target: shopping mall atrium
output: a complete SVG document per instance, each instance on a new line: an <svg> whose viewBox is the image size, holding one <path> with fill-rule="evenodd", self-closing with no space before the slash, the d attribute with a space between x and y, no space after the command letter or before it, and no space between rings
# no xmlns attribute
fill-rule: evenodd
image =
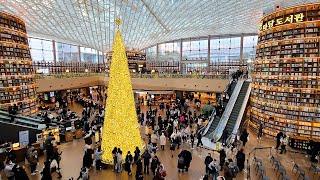
<svg viewBox="0 0 320 180"><path fill-rule="evenodd" d="M230 180L234 179L269 180L320 180L320 0L42 0L0 0L0 180L49 180L54 179L79 180Z"/></svg>

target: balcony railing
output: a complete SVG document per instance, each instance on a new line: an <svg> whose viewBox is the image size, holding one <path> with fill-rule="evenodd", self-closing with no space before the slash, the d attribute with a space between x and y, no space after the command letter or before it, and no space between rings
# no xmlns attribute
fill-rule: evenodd
<svg viewBox="0 0 320 180"><path fill-rule="evenodd" d="M135 73L131 73L131 77L134 78L144 78L148 79L153 78L187 78L206 79L226 79L230 77L226 75L212 75L192 74L167 74L159 73L145 74ZM90 73L92 72L84 73L75 73L69 72L69 73L49 74L36 74L35 77L36 79L51 78L65 78L82 77L101 76L108 77L109 74L105 73Z"/></svg>

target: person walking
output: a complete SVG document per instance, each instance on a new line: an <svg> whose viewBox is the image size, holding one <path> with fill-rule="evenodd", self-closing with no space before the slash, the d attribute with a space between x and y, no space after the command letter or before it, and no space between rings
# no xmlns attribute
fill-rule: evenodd
<svg viewBox="0 0 320 180"><path fill-rule="evenodd" d="M246 144L247 143L249 134L248 135L247 129L244 129L240 136L240 139L242 142L244 148Z"/></svg>
<svg viewBox="0 0 320 180"><path fill-rule="evenodd" d="M149 174L149 165L150 163L151 155L147 149L146 149L144 153L143 152L142 157L144 161L144 172L145 174Z"/></svg>
<svg viewBox="0 0 320 180"><path fill-rule="evenodd" d="M192 130L190 137L191 147L192 150L193 148L195 138L195 136Z"/></svg>
<svg viewBox="0 0 320 180"><path fill-rule="evenodd" d="M213 160L212 156L211 158L211 153L207 153L209 154L207 155L204 162L205 166L205 173L208 174L209 174L209 165Z"/></svg>
<svg viewBox="0 0 320 180"><path fill-rule="evenodd" d="M202 136L201 132L198 132L197 134L197 138L198 142L197 143L197 147L201 146L199 145L203 146L202 140Z"/></svg>
<svg viewBox="0 0 320 180"><path fill-rule="evenodd" d="M41 175L41 180L52 180L51 171L50 164L52 163L49 161L45 161L44 164L44 168L41 173L42 177Z"/></svg>
<svg viewBox="0 0 320 180"><path fill-rule="evenodd" d="M239 169L239 171L242 171L244 169L245 159L245 155L243 151L245 150L242 148L237 152L236 156L237 164L237 165Z"/></svg>
<svg viewBox="0 0 320 180"><path fill-rule="evenodd" d="M160 145L162 150L164 150L164 148L166 144L166 137L163 132L160 137Z"/></svg>
<svg viewBox="0 0 320 180"><path fill-rule="evenodd" d="M208 167L209 167L209 175L211 175L213 180L216 180L219 173L220 167L216 159L212 160L214 161L211 161Z"/></svg>
<svg viewBox="0 0 320 180"><path fill-rule="evenodd" d="M125 158L125 171L129 172L128 173L128 175L132 175L131 171L131 167L133 160L133 158L129 150Z"/></svg>

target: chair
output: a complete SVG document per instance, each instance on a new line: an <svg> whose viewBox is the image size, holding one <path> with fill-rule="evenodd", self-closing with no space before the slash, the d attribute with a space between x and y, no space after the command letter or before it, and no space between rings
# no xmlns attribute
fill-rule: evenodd
<svg viewBox="0 0 320 180"><path fill-rule="evenodd" d="M256 164L258 163L262 164L262 160L256 157L254 157L253 160Z"/></svg>
<svg viewBox="0 0 320 180"><path fill-rule="evenodd" d="M296 170L296 174L300 168L296 163L295 163L292 170L293 173L295 169Z"/></svg>
<svg viewBox="0 0 320 180"><path fill-rule="evenodd" d="M282 180L290 180L290 178L286 175L285 174L282 178Z"/></svg>
<svg viewBox="0 0 320 180"><path fill-rule="evenodd" d="M263 178L263 177L265 174L265 168L261 165L260 167L259 165L258 172L258 176L262 178Z"/></svg>

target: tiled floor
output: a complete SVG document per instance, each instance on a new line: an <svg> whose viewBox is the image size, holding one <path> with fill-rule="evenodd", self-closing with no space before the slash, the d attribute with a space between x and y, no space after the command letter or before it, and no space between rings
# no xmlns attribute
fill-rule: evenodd
<svg viewBox="0 0 320 180"><path fill-rule="evenodd" d="M245 148L246 155L248 158L251 151L250 159L249 163L251 168L251 179L258 179L251 159L255 156L262 159L263 163L266 168L266 173L270 178L270 180L277 179L277 174L273 169L269 160L271 154L278 158L285 167L288 174L291 179L297 179L297 175L293 173L292 174L293 160L305 168L306 174L310 176L310 179L319 179L319 176L312 176L308 170L310 164L307 158L300 154L287 153L283 155L276 153L274 149L258 150L252 152L255 147L270 147L274 146L274 140L266 137L259 143L256 138L255 132L250 131L249 141ZM167 170L167 180L200 180L204 173L204 159L209 150L200 148L190 149L190 145L186 143L182 145L182 148L191 150L193 157L189 171L186 173L178 173L177 168L177 156L179 152L178 150L175 151L173 159L170 155L169 147L167 146L165 151L158 151L157 154ZM58 148L63 152L62 157L61 164L63 180L67 180L71 177L76 179L79 175L79 173L82 163L84 141L81 139L71 142L62 144ZM90 172L91 180L98 180L102 179L111 180L127 180L134 179L134 175L129 177L124 171L120 174L115 174L111 169L103 170L98 172L93 169ZM71 107L72 111L81 112L82 108L79 104L73 104ZM242 180L247 178L247 170L239 174L236 179ZM30 178L34 180L40 179L39 174ZM213 156L218 159L219 154L215 152L210 152L215 155ZM153 176L145 176L145 180L151 180ZM228 151L229 157L233 157L233 153ZM40 166L38 169L42 169L42 162ZM57 179L55 175L53 179Z"/></svg>

